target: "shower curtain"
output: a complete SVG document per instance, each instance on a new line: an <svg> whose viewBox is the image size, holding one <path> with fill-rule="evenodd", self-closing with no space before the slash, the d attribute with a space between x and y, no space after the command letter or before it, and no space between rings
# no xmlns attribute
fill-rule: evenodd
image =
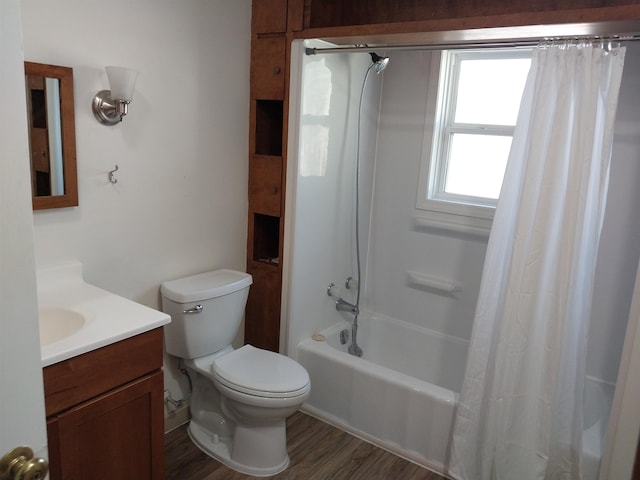
<svg viewBox="0 0 640 480"><path fill-rule="evenodd" d="M449 474L463 480L581 479L582 409L587 340L595 265L606 199L614 117L626 49L588 43L549 42L536 48L522 101L503 184L488 245L465 374L456 416Z"/></svg>

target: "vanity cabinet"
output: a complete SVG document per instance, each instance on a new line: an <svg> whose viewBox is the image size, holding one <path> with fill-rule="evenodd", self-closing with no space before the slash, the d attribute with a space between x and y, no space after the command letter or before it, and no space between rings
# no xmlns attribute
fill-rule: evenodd
<svg viewBox="0 0 640 480"><path fill-rule="evenodd" d="M160 480L164 478L164 423L162 359L162 329L158 328L44 368L43 372L49 449L50 475L51 480L119 479Z"/></svg>

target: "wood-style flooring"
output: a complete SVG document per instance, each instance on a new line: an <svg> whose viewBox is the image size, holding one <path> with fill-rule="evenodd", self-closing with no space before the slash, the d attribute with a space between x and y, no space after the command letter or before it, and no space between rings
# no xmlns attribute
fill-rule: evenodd
<svg viewBox="0 0 640 480"><path fill-rule="evenodd" d="M440 476L361 440L345 432L303 413L299 412L287 419L288 449L291 461L289 468L283 472L270 478L280 480L446 480ZM165 435L166 480L244 480L257 478L233 471L205 454L195 447L188 437L185 425Z"/></svg>

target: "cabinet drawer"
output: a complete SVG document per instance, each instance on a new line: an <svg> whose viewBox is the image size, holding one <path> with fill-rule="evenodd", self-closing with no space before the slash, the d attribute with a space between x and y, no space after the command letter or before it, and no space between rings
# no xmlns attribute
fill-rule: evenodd
<svg viewBox="0 0 640 480"><path fill-rule="evenodd" d="M282 163L282 157L254 156L250 159L249 176L249 207L251 211L268 215L276 216L280 216L281 200L281 185Z"/></svg>
<svg viewBox="0 0 640 480"><path fill-rule="evenodd" d="M253 98L269 100L283 100L285 88L285 37L267 37L265 38L255 38L252 45L251 62L251 90Z"/></svg>
<svg viewBox="0 0 640 480"><path fill-rule="evenodd" d="M156 370L162 368L162 329L158 328L44 368L43 373L46 415L53 415L71 407Z"/></svg>

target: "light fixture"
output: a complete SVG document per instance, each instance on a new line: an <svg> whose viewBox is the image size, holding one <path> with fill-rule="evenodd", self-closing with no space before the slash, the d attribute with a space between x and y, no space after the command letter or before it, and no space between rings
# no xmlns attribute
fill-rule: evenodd
<svg viewBox="0 0 640 480"><path fill-rule="evenodd" d="M128 104L132 101L133 92L138 72L124 67L106 66L105 68L108 78L111 90L102 90L97 93L93 99L92 108L94 115L99 122L105 125L114 125L122 121L122 119L128 112Z"/></svg>

